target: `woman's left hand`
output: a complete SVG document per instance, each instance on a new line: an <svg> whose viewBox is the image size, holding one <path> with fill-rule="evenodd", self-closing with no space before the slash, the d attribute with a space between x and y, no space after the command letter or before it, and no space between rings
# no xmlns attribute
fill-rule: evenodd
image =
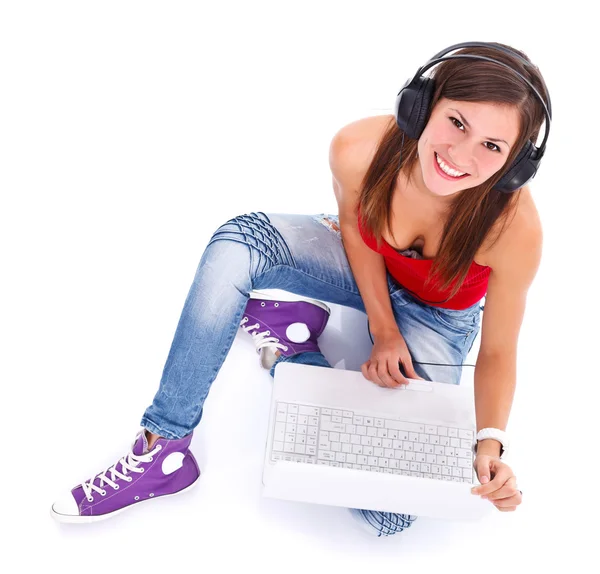
<svg viewBox="0 0 600 574"><path fill-rule="evenodd" d="M510 467L506 464L498 457L482 454L476 456L474 465L479 481L482 484L473 488L472 492L478 495L484 495L488 499L497 507L499 511L507 512L516 510L517 506L522 503L522 494L516 484L516 479Z"/></svg>

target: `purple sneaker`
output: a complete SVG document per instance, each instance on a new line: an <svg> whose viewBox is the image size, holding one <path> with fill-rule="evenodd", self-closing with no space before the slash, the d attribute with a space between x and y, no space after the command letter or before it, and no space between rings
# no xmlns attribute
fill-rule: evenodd
<svg viewBox="0 0 600 574"><path fill-rule="evenodd" d="M178 494L187 490L196 484L200 476L200 470L192 453L188 448L194 432L178 440L158 439L149 453L144 428L136 436L131 451L114 465L94 478L76 486L52 505L51 516L59 522L70 523L89 523L109 518L129 508L133 505L159 497Z"/></svg>
<svg viewBox="0 0 600 574"><path fill-rule="evenodd" d="M266 369L270 369L277 358L276 353L277 349L283 356L289 356L303 352L320 352L316 339L322 334L330 315L330 308L325 304L319 301L293 295L293 300L285 300L281 297L276 298L268 294L258 291L253 291L249 293L249 298L240 327L245 331L251 334L255 342L257 351L260 355L261 366Z"/></svg>

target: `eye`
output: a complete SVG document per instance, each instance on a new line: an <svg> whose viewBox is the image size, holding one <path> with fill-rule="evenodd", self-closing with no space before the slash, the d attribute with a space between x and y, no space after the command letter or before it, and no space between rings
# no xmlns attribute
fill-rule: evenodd
<svg viewBox="0 0 600 574"><path fill-rule="evenodd" d="M493 151L501 152L500 148L497 145L490 142L486 142L485 144L488 150L489 148L492 152ZM495 149L490 148L487 144L493 145Z"/></svg>
<svg viewBox="0 0 600 574"><path fill-rule="evenodd" d="M485 142L485 147L491 151L501 152L500 148L497 145L490 142ZM460 121L453 117L449 118L454 125L460 129L462 126L464 129L464 126ZM494 147L488 147L488 144L492 146ZM458 125L455 124L460 124Z"/></svg>
<svg viewBox="0 0 600 574"><path fill-rule="evenodd" d="M462 123L460 121L453 117L450 117L451 122L455 124L454 125L457 123L461 125L460 126L464 127ZM457 128L458 126L460 130L460 128L458 125ZM453 122L457 122L455 123Z"/></svg>

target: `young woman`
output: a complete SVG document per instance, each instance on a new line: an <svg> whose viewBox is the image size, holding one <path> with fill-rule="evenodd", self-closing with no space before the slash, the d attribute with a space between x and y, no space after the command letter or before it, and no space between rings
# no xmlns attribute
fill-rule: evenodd
<svg viewBox="0 0 600 574"><path fill-rule="evenodd" d="M481 301L486 295L481 345L475 370L476 430L491 429L495 438L479 438L474 466L481 485L477 488L501 511L513 511L522 501L513 472L500 458L515 386L517 343L528 291L540 262L542 243L541 223L528 185L509 193L497 187L527 142L535 143L545 117L543 104L521 76L529 81L550 106L543 78L523 53L499 44L470 46L456 53L481 56L485 59L446 59L432 69L430 105L420 112L421 133L413 139L392 114L365 118L341 128L332 139L329 158L340 215L299 215L252 213L230 219L215 231L200 261L184 306L154 401L145 411L131 451L106 471L72 489L51 507L52 517L63 522L86 522L108 518L138 502L185 491L197 483L201 472L189 447L195 427L200 423L207 394L224 361L240 326L254 337L263 367L273 372L282 360L330 367L316 343L329 318L329 309L321 300L365 311L374 343L370 358L362 367L363 376L377 385L395 388L415 378L459 384L462 365L480 329ZM352 509L352 514L377 536L399 533L417 518L409 515ZM294 300L276 301L256 290L281 289L298 295ZM347 463L355 467L357 460L348 458Z"/></svg>

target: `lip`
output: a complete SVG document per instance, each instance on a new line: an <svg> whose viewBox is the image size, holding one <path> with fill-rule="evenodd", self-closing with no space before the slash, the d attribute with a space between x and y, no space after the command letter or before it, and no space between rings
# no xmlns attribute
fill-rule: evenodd
<svg viewBox="0 0 600 574"><path fill-rule="evenodd" d="M465 172L463 176L458 177L454 177L450 176L444 172L442 170L438 163L436 158L437 152L434 152L433 159L434 165L437 172L441 176L445 179L452 181L457 181L466 178L471 174ZM442 156L440 156L444 163L451 166L451 164L445 160ZM456 171L461 171L460 169Z"/></svg>

